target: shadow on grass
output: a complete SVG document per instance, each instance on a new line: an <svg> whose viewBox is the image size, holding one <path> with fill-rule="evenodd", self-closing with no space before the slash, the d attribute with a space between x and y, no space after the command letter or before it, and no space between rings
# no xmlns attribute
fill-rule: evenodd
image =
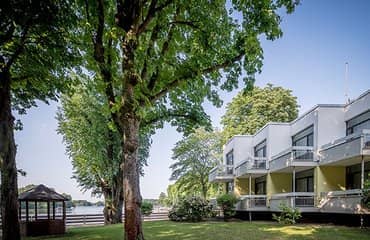
<svg viewBox="0 0 370 240"><path fill-rule="evenodd" d="M184 223L165 221L158 221L156 222L144 222L144 234L147 240L214 240L214 239L242 240L246 239L251 240L291 240L295 239L310 240L314 239L325 240L343 240L347 239L360 240L370 240L370 229L366 230L355 228L325 225L306 225L302 224L296 225L280 225L273 222L211 222L189 223ZM68 229L68 234L61 236L34 238L27 238L27 240L43 239L64 240L123 240L123 228L121 223L116 225L101 227L85 227Z"/></svg>

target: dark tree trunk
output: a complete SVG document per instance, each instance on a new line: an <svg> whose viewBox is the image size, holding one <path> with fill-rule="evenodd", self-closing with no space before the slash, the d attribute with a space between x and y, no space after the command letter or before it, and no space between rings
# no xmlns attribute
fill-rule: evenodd
<svg viewBox="0 0 370 240"><path fill-rule="evenodd" d="M104 189L103 192L105 202L104 211L103 209L104 217L104 224L106 225L113 224L122 223L122 219L123 197L123 181L122 179L123 175L121 170L120 173L120 177L118 177L113 181L115 181L112 186L112 189Z"/></svg>
<svg viewBox="0 0 370 240"><path fill-rule="evenodd" d="M126 113L123 117L124 137L123 146L124 156L123 177L125 212L125 240L143 240L144 238L141 219L141 212L140 208L142 200L140 192L139 179L138 145L139 143L139 127L140 123L137 117L132 113Z"/></svg>
<svg viewBox="0 0 370 240"><path fill-rule="evenodd" d="M112 204L115 210L112 215L112 223L114 224L118 223L122 223L123 203L124 203L123 184L123 172L121 168L120 169L118 176L114 179L114 186L112 194L113 195Z"/></svg>
<svg viewBox="0 0 370 240"><path fill-rule="evenodd" d="M1 203L2 225L2 240L20 240L20 227L18 217L18 196L17 173L15 158L16 154L16 148L13 131L14 129L14 118L11 111L10 75L0 71L0 161L2 162L1 167Z"/></svg>

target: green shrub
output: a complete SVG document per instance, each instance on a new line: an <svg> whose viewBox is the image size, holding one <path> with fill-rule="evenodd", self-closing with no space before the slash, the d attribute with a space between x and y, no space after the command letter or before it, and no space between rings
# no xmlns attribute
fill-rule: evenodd
<svg viewBox="0 0 370 240"><path fill-rule="evenodd" d="M141 211L144 216L148 216L152 213L153 209L153 204L151 202L143 201L141 205Z"/></svg>
<svg viewBox="0 0 370 240"><path fill-rule="evenodd" d="M213 211L212 210L212 206L210 206L208 201L203 199L199 197L189 197L181 199L175 206L174 204L173 208L169 211L169 219L173 221L190 221L195 222L200 221L211 216L212 216Z"/></svg>
<svg viewBox="0 0 370 240"><path fill-rule="evenodd" d="M224 194L217 197L217 203L218 205L221 209L223 213L224 217L225 220L235 215L235 204L240 200L233 194Z"/></svg>
<svg viewBox="0 0 370 240"><path fill-rule="evenodd" d="M295 224L297 220L301 218L301 214L297 208L292 208L283 203L281 203L279 207L279 208L282 212L281 211L280 215L273 214L273 219L280 223L285 224Z"/></svg>

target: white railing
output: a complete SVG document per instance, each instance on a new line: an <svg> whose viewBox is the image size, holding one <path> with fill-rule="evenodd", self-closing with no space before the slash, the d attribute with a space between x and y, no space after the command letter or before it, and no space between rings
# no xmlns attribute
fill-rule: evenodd
<svg viewBox="0 0 370 240"><path fill-rule="evenodd" d="M269 166L270 169L279 169L291 166L292 165L297 162L314 162L314 156L313 147L311 146L293 146L289 148L272 157Z"/></svg>
<svg viewBox="0 0 370 240"><path fill-rule="evenodd" d="M251 210L255 209L266 208L267 206L267 196L265 195L244 195L240 196L240 201L237 203L236 208L238 210Z"/></svg>
<svg viewBox="0 0 370 240"><path fill-rule="evenodd" d="M358 133L352 134L342 138L336 140L331 143L323 145L319 151L320 162L326 163L333 162L361 155L362 154L370 154L370 130L364 130Z"/></svg>
<svg viewBox="0 0 370 240"><path fill-rule="evenodd" d="M271 196L270 203L270 208L275 211L281 210L280 209L280 204L284 204L289 207L299 207L297 208L313 207L315 206L314 201L315 203L315 193L313 192L292 192L288 193L285 193L275 194Z"/></svg>
<svg viewBox="0 0 370 240"><path fill-rule="evenodd" d="M212 169L209 174L209 181L212 182L217 180L228 179L232 179L234 175L234 166L232 165L218 165L218 166Z"/></svg>
<svg viewBox="0 0 370 240"><path fill-rule="evenodd" d="M353 190L339 191L324 192L320 193L321 199L319 207L322 212L326 212L331 213L329 212L342 213L359 213L364 210L361 206L362 193L362 189L351 189Z"/></svg>
<svg viewBox="0 0 370 240"><path fill-rule="evenodd" d="M237 164L235 171L237 177L241 176L247 173L248 173L249 170L266 170L267 168L266 164L267 162L267 158L265 157L250 157L245 160Z"/></svg>

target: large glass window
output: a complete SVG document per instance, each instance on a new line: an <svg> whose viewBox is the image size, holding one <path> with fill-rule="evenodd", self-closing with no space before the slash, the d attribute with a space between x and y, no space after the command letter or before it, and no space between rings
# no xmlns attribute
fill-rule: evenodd
<svg viewBox="0 0 370 240"><path fill-rule="evenodd" d="M263 177L256 178L255 181L255 194L258 195L265 195L266 193L266 176L261 176Z"/></svg>
<svg viewBox="0 0 370 240"><path fill-rule="evenodd" d="M266 157L266 140L264 140L258 144L254 147L254 156L257 157Z"/></svg>
<svg viewBox="0 0 370 240"><path fill-rule="evenodd" d="M314 185L313 181L314 177L313 178L314 171L315 170L312 169L308 170L296 173L295 184L295 191L298 192L313 192L314 190Z"/></svg>
<svg viewBox="0 0 370 240"><path fill-rule="evenodd" d="M357 116L346 122L347 127L346 134L349 135L354 133L358 133L362 131L364 129L370 129L370 111L368 111L366 112L361 114Z"/></svg>
<svg viewBox="0 0 370 240"><path fill-rule="evenodd" d="M233 157L233 150L232 150L226 154L226 165L232 165L234 164Z"/></svg>
<svg viewBox="0 0 370 240"><path fill-rule="evenodd" d="M293 147L294 146L313 146L313 143L314 129L312 124L311 126L294 135L292 138Z"/></svg>
<svg viewBox="0 0 370 240"><path fill-rule="evenodd" d="M226 182L226 189L227 193L233 193L234 191L234 182Z"/></svg>
<svg viewBox="0 0 370 240"><path fill-rule="evenodd" d="M358 164L354 165L346 167L346 189L361 189L361 164ZM364 173L364 180L369 179L370 167L370 162L366 162L365 164Z"/></svg>
<svg viewBox="0 0 370 240"><path fill-rule="evenodd" d="M233 167L234 163L233 154L233 150L232 150L226 154L226 170L227 174L233 174Z"/></svg>

